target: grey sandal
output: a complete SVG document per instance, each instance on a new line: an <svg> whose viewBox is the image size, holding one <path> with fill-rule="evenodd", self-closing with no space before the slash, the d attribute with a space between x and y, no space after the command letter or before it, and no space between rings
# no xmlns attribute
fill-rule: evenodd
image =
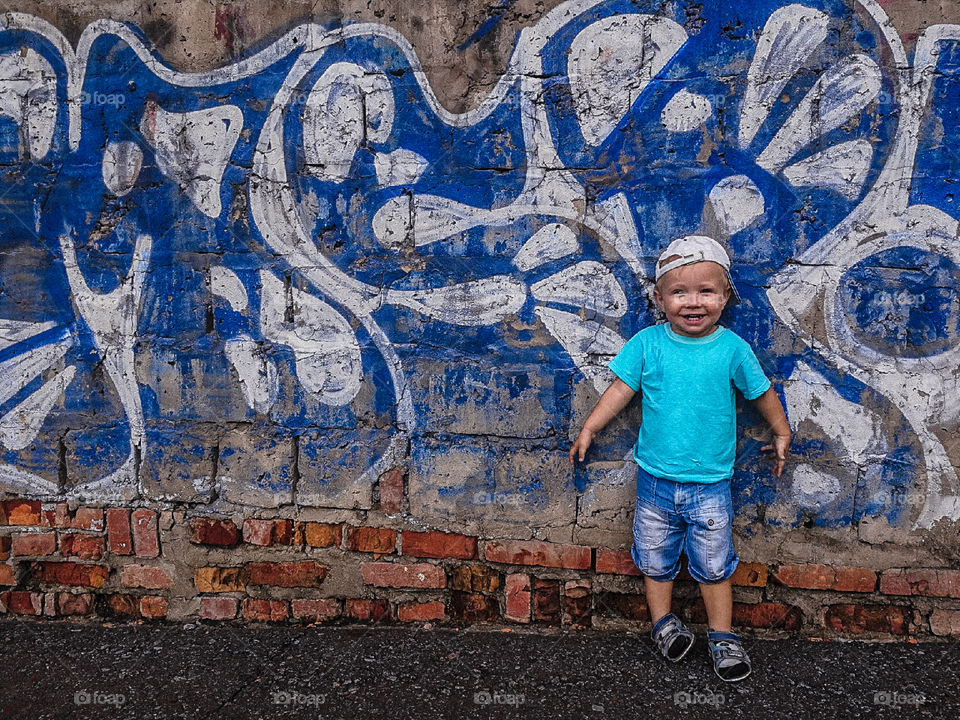
<svg viewBox="0 0 960 720"><path fill-rule="evenodd" d="M652 639L663 656L669 661L678 662L688 653L694 642L694 636L680 620L673 613L668 613L656 623L651 632Z"/></svg>
<svg viewBox="0 0 960 720"><path fill-rule="evenodd" d="M708 648L712 658L715 672L723 680L727 682L733 682L741 680L750 675L752 668L749 657L742 646L741 638L734 633L709 630L708 635Z"/></svg>

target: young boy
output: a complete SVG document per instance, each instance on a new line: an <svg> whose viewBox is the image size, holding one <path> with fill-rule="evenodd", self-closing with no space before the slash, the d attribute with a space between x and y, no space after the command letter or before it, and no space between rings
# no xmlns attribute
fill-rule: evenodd
<svg viewBox="0 0 960 720"><path fill-rule="evenodd" d="M637 499L633 531L632 558L643 574L652 627L651 637L664 657L675 662L683 658L693 645L694 636L670 610L674 579L680 567L680 553L685 549L690 575L699 583L709 621L708 644L716 673L725 682L741 680L751 673L751 664L738 636L731 631L732 596L730 579L738 563L732 540L733 514L730 483L735 455L736 426L734 386L750 399L773 430L773 443L761 449L776 451L774 474L780 478L788 452L791 434L782 405L748 343L718 322L725 305L740 302L732 282L728 255L717 242L705 236L686 236L673 241L657 260L654 299L668 321L645 329L632 337L608 365L617 377L591 412L569 453L570 462L583 459L593 439L628 403L638 390L642 393L642 419L633 457L638 465Z"/></svg>

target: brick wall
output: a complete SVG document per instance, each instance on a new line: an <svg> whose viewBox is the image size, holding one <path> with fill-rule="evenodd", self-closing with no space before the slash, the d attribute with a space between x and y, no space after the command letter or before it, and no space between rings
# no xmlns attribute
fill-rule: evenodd
<svg viewBox="0 0 960 720"><path fill-rule="evenodd" d="M766 427L745 401L739 409L733 495L737 552L736 621L764 633L908 638L957 634L960 506L960 258L956 183L960 175L960 60L957 4L898 0L756 0L749 2L394 0L292 0L263 13L262 2L25 0L0 25L0 574L3 611L12 616L298 622L492 623L534 627L643 627L642 583L627 553L635 495L631 450L642 414L636 401L598 436L585 462L569 465L565 452L612 377L606 364L633 334L659 320L652 297L653 262L668 241L683 234L708 234L729 249L741 302L721 319L751 344L786 408L795 439L784 477L771 478ZM695 623L704 616L690 580L678 583L677 610Z"/></svg>
<svg viewBox="0 0 960 720"><path fill-rule="evenodd" d="M183 510L85 506L10 500L4 502L0 544L0 611L11 616L117 621L210 621L333 624L356 623L510 626L649 630L649 621L640 575L626 550L531 540L510 540L428 530L399 514L386 527L293 518L191 515ZM913 639L960 636L960 570L945 568L886 568L741 562L734 576L734 625L762 636L844 637ZM693 624L704 624L707 618L694 581L683 571L677 580L674 612Z"/></svg>

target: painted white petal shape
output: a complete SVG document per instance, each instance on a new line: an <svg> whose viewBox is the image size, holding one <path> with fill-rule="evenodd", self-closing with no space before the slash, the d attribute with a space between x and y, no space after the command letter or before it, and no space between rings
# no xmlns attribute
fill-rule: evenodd
<svg viewBox="0 0 960 720"><path fill-rule="evenodd" d="M398 249L411 241L417 246L423 246L462 232L483 223L490 215L490 211L467 205L440 196L403 194L390 199L375 213L372 223L373 232L381 245L389 249Z"/></svg>
<svg viewBox="0 0 960 720"><path fill-rule="evenodd" d="M0 418L0 444L12 450L20 450L30 445L36 437L53 406L61 397L75 375L76 370L75 366L68 366L22 402Z"/></svg>
<svg viewBox="0 0 960 720"><path fill-rule="evenodd" d="M26 321L20 321L8 319L0 319L0 350L4 349L24 340L46 331L54 327L56 323L52 321L42 322L38 323Z"/></svg>
<svg viewBox="0 0 960 720"><path fill-rule="evenodd" d="M586 308L610 317L621 317L627 311L627 299L625 293L608 267L595 261L584 261L563 270L531 286L531 292L536 299L542 302L552 302Z"/></svg>
<svg viewBox="0 0 960 720"><path fill-rule="evenodd" d="M736 175L721 179L711 191L708 198L720 227L728 237L745 228L764 213L765 206L764 199L759 189L749 178L743 175Z"/></svg>
<svg viewBox="0 0 960 720"><path fill-rule="evenodd" d="M713 110L713 106L709 99L701 95L684 90L679 90L665 106L661 113L661 123L668 130L672 132L684 132L696 129L709 117Z"/></svg>
<svg viewBox="0 0 960 720"><path fill-rule="evenodd" d="M397 185L412 185L417 181L429 165L428 161L416 152L402 148L389 153L377 153L374 158L374 165L379 185L385 187Z"/></svg>
<svg viewBox="0 0 960 720"><path fill-rule="evenodd" d="M63 357L74 342L72 336L65 336L57 342L44 345L38 347L0 363L0 405L6 402L42 373Z"/></svg>
<svg viewBox="0 0 960 720"><path fill-rule="evenodd" d="M362 379L362 367L360 347L352 328L345 318L331 306L314 296L295 288L289 289L293 323L284 320L287 307L287 290L282 282L268 271L261 271L261 331L268 340L291 347L294 353L297 378L307 390L318 395L318 399L325 404L338 406L348 404L356 395L360 388Z"/></svg>
<svg viewBox="0 0 960 720"><path fill-rule="evenodd" d="M859 197L869 171L874 150L868 140L859 139L832 146L784 169L782 173L791 185L799 187L817 187L828 188L836 191L849 200L853 200Z"/></svg>
<svg viewBox="0 0 960 720"><path fill-rule="evenodd" d="M467 326L480 326L495 323L516 312L523 306L526 296L524 284L506 276L494 276L479 280L427 290L389 290L385 298L388 303L407 307L444 322Z"/></svg>
<svg viewBox="0 0 960 720"><path fill-rule="evenodd" d="M237 372L241 388L248 406L256 412L262 414L267 413L276 401L279 389L279 379L276 365L265 355L261 346L246 335L227 340L225 344L225 354Z"/></svg>
<svg viewBox="0 0 960 720"><path fill-rule="evenodd" d="M231 270L223 266L215 266L210 268L210 282L211 292L216 296L224 298L235 312L244 312L248 305L248 297L246 289L239 277Z"/></svg>
<svg viewBox="0 0 960 720"><path fill-rule="evenodd" d="M522 271L527 271L548 262L564 257L577 251L579 247L576 235L568 226L561 223L552 223L541 228L529 239L522 246L513 260L513 264Z"/></svg>
<svg viewBox="0 0 960 720"><path fill-rule="evenodd" d="M606 365L624 346L625 340L616 332L592 320L584 320L574 314L548 307L536 307L535 313L549 331L562 345L577 366L594 385L599 393L604 392L614 377Z"/></svg>
<svg viewBox="0 0 960 720"><path fill-rule="evenodd" d="M158 166L166 176L177 182L196 207L207 216L217 218L222 209L220 194L222 177L243 126L243 114L239 106L229 105L188 112L169 112L153 103L148 103L140 128L148 143L155 149Z"/></svg>
<svg viewBox="0 0 960 720"><path fill-rule="evenodd" d="M582 134L590 145L596 146L602 143L616 127L643 90L687 40L687 34L679 24L666 18L643 14L626 14L606 18L593 23L578 34L571 45L568 64L571 91Z"/></svg>
<svg viewBox="0 0 960 720"><path fill-rule="evenodd" d="M859 112L878 95L881 88L881 72L875 62L865 55L854 55L833 67L820 77L757 160L759 165L772 173L779 172L800 149L832 131Z"/></svg>
<svg viewBox="0 0 960 720"><path fill-rule="evenodd" d="M856 464L867 463L869 450L880 436L880 419L875 413L861 405L844 399L824 376L805 363L798 362L790 378L783 386L787 412L792 427L796 428L804 421L811 422L822 429L826 437L837 439L843 446L851 461Z"/></svg>
<svg viewBox="0 0 960 720"><path fill-rule="evenodd" d="M389 80L383 72L369 72L355 63L339 62L330 66L315 83L305 103L303 137L305 157L309 172L317 177L330 182L341 182L348 177L354 156L364 138L370 142L381 142L389 136L392 129L395 110L394 97Z"/></svg>
<svg viewBox="0 0 960 720"><path fill-rule="evenodd" d="M129 141L121 142L108 142L103 157L101 171L105 186L110 192L119 197L129 193L134 186L142 168L143 152L136 143Z"/></svg>
<svg viewBox="0 0 960 720"><path fill-rule="evenodd" d="M818 510L836 500L839 496L841 489L841 483L835 476L823 472L807 464L800 464L795 467L792 474L793 478L791 489L795 499L801 508L812 510Z"/></svg>
<svg viewBox="0 0 960 720"><path fill-rule="evenodd" d="M777 100L783 88L802 66L811 54L826 38L830 18L820 11L797 4L793 4L777 10L766 22L757 45L757 49L747 75L747 86L741 107L738 140L740 148L745 148L750 144Z"/></svg>
<svg viewBox="0 0 960 720"><path fill-rule="evenodd" d="M625 194L619 193L594 205L592 211L593 218L601 227L604 231L604 239L612 245L616 251L625 261L638 278L643 278L646 274L642 261L642 249L639 236L630 206Z"/></svg>
<svg viewBox="0 0 960 720"><path fill-rule="evenodd" d="M26 140L26 147L21 146L20 151L21 158L29 155L32 160L39 160L45 157L51 146L57 118L57 75L49 62L32 49L24 47L23 51L17 50L0 56L0 115L11 118L21 129L20 135L21 141Z"/></svg>

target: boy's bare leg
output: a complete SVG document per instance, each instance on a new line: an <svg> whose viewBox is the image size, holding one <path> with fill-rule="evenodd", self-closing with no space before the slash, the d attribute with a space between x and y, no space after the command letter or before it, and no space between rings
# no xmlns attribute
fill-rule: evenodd
<svg viewBox="0 0 960 720"><path fill-rule="evenodd" d="M719 632L730 632L732 620L732 583L730 578L722 582L714 584L700 584L700 588L708 618L708 627Z"/></svg>
<svg viewBox="0 0 960 720"><path fill-rule="evenodd" d="M644 575L645 592L651 623L655 625L661 618L670 612L673 585L673 581L656 581Z"/></svg>

